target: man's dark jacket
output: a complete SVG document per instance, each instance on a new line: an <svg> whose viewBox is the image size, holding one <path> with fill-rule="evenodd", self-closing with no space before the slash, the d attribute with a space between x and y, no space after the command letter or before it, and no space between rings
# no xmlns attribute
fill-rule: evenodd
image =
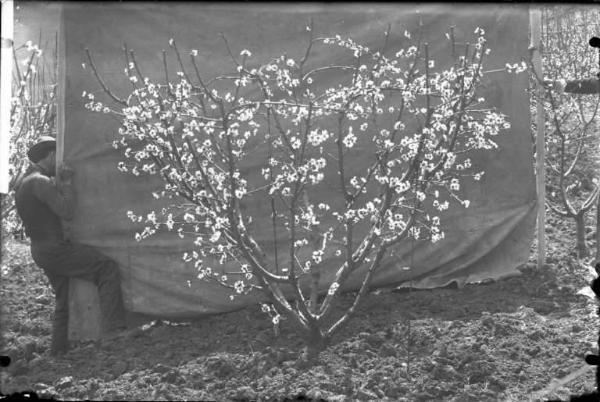
<svg viewBox="0 0 600 402"><path fill-rule="evenodd" d="M17 211L23 222L27 235L31 238L32 246L56 244L63 240L63 230L61 219L71 219L73 215L73 193L71 185L63 185L59 192L53 178L49 177L40 167L34 165L29 169L19 185L15 195Z"/></svg>

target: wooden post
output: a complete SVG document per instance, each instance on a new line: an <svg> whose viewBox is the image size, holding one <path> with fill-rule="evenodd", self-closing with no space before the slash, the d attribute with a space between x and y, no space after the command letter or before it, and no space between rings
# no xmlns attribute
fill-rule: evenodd
<svg viewBox="0 0 600 402"><path fill-rule="evenodd" d="M69 327L68 334L69 340L79 341L84 340L95 340L99 339L101 332L100 322L101 318L98 293L96 286L90 282L72 278L69 282ZM66 89L68 85L66 73L66 39L64 15L65 5L61 6L58 47L58 76L57 107L57 141L56 162L57 168L64 161L65 127ZM70 224L64 224L65 238L71 238L72 232Z"/></svg>
<svg viewBox="0 0 600 402"><path fill-rule="evenodd" d="M99 339L101 332L101 320L99 306L99 299L97 287L91 282L79 279L70 279L69 284L69 340L82 341Z"/></svg>
<svg viewBox="0 0 600 402"><path fill-rule="evenodd" d="M545 170L544 166L545 152L545 130L544 107L543 101L544 91L542 84L537 82L538 98L536 113L536 123L537 127L536 138L536 182L538 207L537 224L538 252L537 266L540 270L545 263L545 254L546 250L545 237ZM530 49L532 52L532 59L533 65L539 77L543 77L541 54L541 46L542 48L541 36L542 18L541 9L532 7L530 10Z"/></svg>
<svg viewBox="0 0 600 402"><path fill-rule="evenodd" d="M1 19L1 61L0 102L0 194L7 194L9 191L9 154L10 132L10 115L12 91L13 36L14 30L13 16L14 12L12 0L2 0L1 9L2 14Z"/></svg>

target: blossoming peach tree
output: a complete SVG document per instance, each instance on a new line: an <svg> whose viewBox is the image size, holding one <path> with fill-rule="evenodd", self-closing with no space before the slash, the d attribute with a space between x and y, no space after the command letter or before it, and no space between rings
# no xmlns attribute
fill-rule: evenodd
<svg viewBox="0 0 600 402"><path fill-rule="evenodd" d="M483 29L476 29L474 42L446 69L438 68L422 36L405 32L407 48L388 50L389 28L382 49L376 50L342 37L314 37L312 23L307 26L308 45L299 59L284 55L263 63L251 63L252 53L243 49L237 57L223 36L234 72L208 80L202 76L197 50L191 50L188 69L174 40L169 40L180 67L177 77L156 83L143 75L132 51L126 51L127 74L133 89L125 100L112 93L98 73L88 50L89 63L109 97L121 107L108 106L88 95L87 107L95 111L122 115L122 126L114 146L124 151L125 158L117 168L136 176L159 175L165 186L151 195L158 199L168 199L172 206L156 211L128 212L132 221L145 224L145 229L135 236L140 241L156 233L162 227L195 241L182 258L195 266L199 278L218 283L231 291L231 298L254 291L262 292L269 300L262 307L277 325L281 316L296 326L308 345L309 356L317 356L336 332L351 319L384 259L398 243L408 238L436 242L445 237L439 213L455 201L468 208L470 201L461 197L461 181L468 179L479 180L484 173L471 168L471 152L497 148L494 137L510 126L504 115L486 107L478 92L488 51ZM359 274L361 283L350 306L334 317L333 307L349 277ZM346 52L348 64L309 64L317 45ZM245 204L257 196L268 211L263 218L249 214ZM260 175L251 176L243 167L261 157L257 149L265 150ZM269 219L269 234L255 232L256 219ZM338 79L334 85L325 85L320 77L333 71ZM324 267L334 265L334 273L323 287Z"/></svg>

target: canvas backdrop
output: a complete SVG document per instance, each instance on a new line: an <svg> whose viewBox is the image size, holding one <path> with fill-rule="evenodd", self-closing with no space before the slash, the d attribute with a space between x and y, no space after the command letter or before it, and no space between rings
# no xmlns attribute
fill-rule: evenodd
<svg viewBox="0 0 600 402"><path fill-rule="evenodd" d="M94 246L120 263L126 307L131 311L165 317L183 317L230 311L255 302L256 297L242 297L230 302L229 291L217 285L197 279L195 269L182 261L182 252L190 247L191 239L183 241L172 233L164 232L141 242L134 241L134 233L141 228L126 218L127 211L145 213L164 206L150 195L162 185L156 177L137 177L117 171L117 164L124 157L111 146L118 135L119 120L108 115L93 113L84 108L83 91L94 93L97 100L108 101L94 77L85 56L85 48L91 49L98 71L118 96L126 96L131 87L124 74L123 43L133 50L144 74L154 80L163 80L162 49L169 50L171 77L178 69L167 42L174 37L186 60L191 49L198 49L198 58L204 77L210 78L231 70L231 61L218 33L224 33L235 53L247 48L253 53L252 60L265 62L284 53L297 59L302 57L306 42L306 21L312 17L317 36L338 34L374 48L381 46L386 25L393 24L389 47L393 52L406 45L404 30L415 30L420 17L423 22L424 34L434 58L451 63L451 48L444 34L453 24L457 43L470 39L476 26L484 28L491 52L485 70L496 70L527 57L528 33L528 8L518 5L412 5L408 4L234 5L215 5L187 3L66 3L62 9L61 34L63 46L59 62L63 87L64 129L58 134L64 146L64 160L76 169L77 211L69 229L72 239ZM474 169L487 171L481 181L464 185L465 197L472 202L468 210L454 203L443 217L444 240L435 244L407 241L401 244L383 264L373 281L375 287L407 285L426 288L498 278L517 273L515 268L527 261L533 236L536 202L526 74L514 75L500 71L485 74L483 93L491 104L507 115L512 127L497 138L498 151L474 154ZM269 254L273 252L267 198L263 195L249 198L244 207L256 217L252 233ZM267 151L264 144L254 152L255 158L245 162L241 169L252 181L258 178ZM315 64L337 61L342 55L320 46L313 55ZM334 259L326 259L322 285L325 290L339 264ZM371 161L368 151L353 167L355 172L364 171ZM356 289L361 283L361 271L350 278L347 289ZM321 77L323 85L333 84L338 77L332 74ZM314 200L331 197L326 186L320 189ZM363 152L360 141L355 152Z"/></svg>

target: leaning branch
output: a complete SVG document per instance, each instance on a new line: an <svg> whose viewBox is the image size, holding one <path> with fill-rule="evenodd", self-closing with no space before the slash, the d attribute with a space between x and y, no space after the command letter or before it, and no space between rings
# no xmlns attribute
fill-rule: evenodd
<svg viewBox="0 0 600 402"><path fill-rule="evenodd" d="M106 84L98 72L94 62L93 61L90 50L88 48L84 48L90 65L95 76L102 88L105 93L114 101L124 106L127 106L127 102L114 94Z"/></svg>

